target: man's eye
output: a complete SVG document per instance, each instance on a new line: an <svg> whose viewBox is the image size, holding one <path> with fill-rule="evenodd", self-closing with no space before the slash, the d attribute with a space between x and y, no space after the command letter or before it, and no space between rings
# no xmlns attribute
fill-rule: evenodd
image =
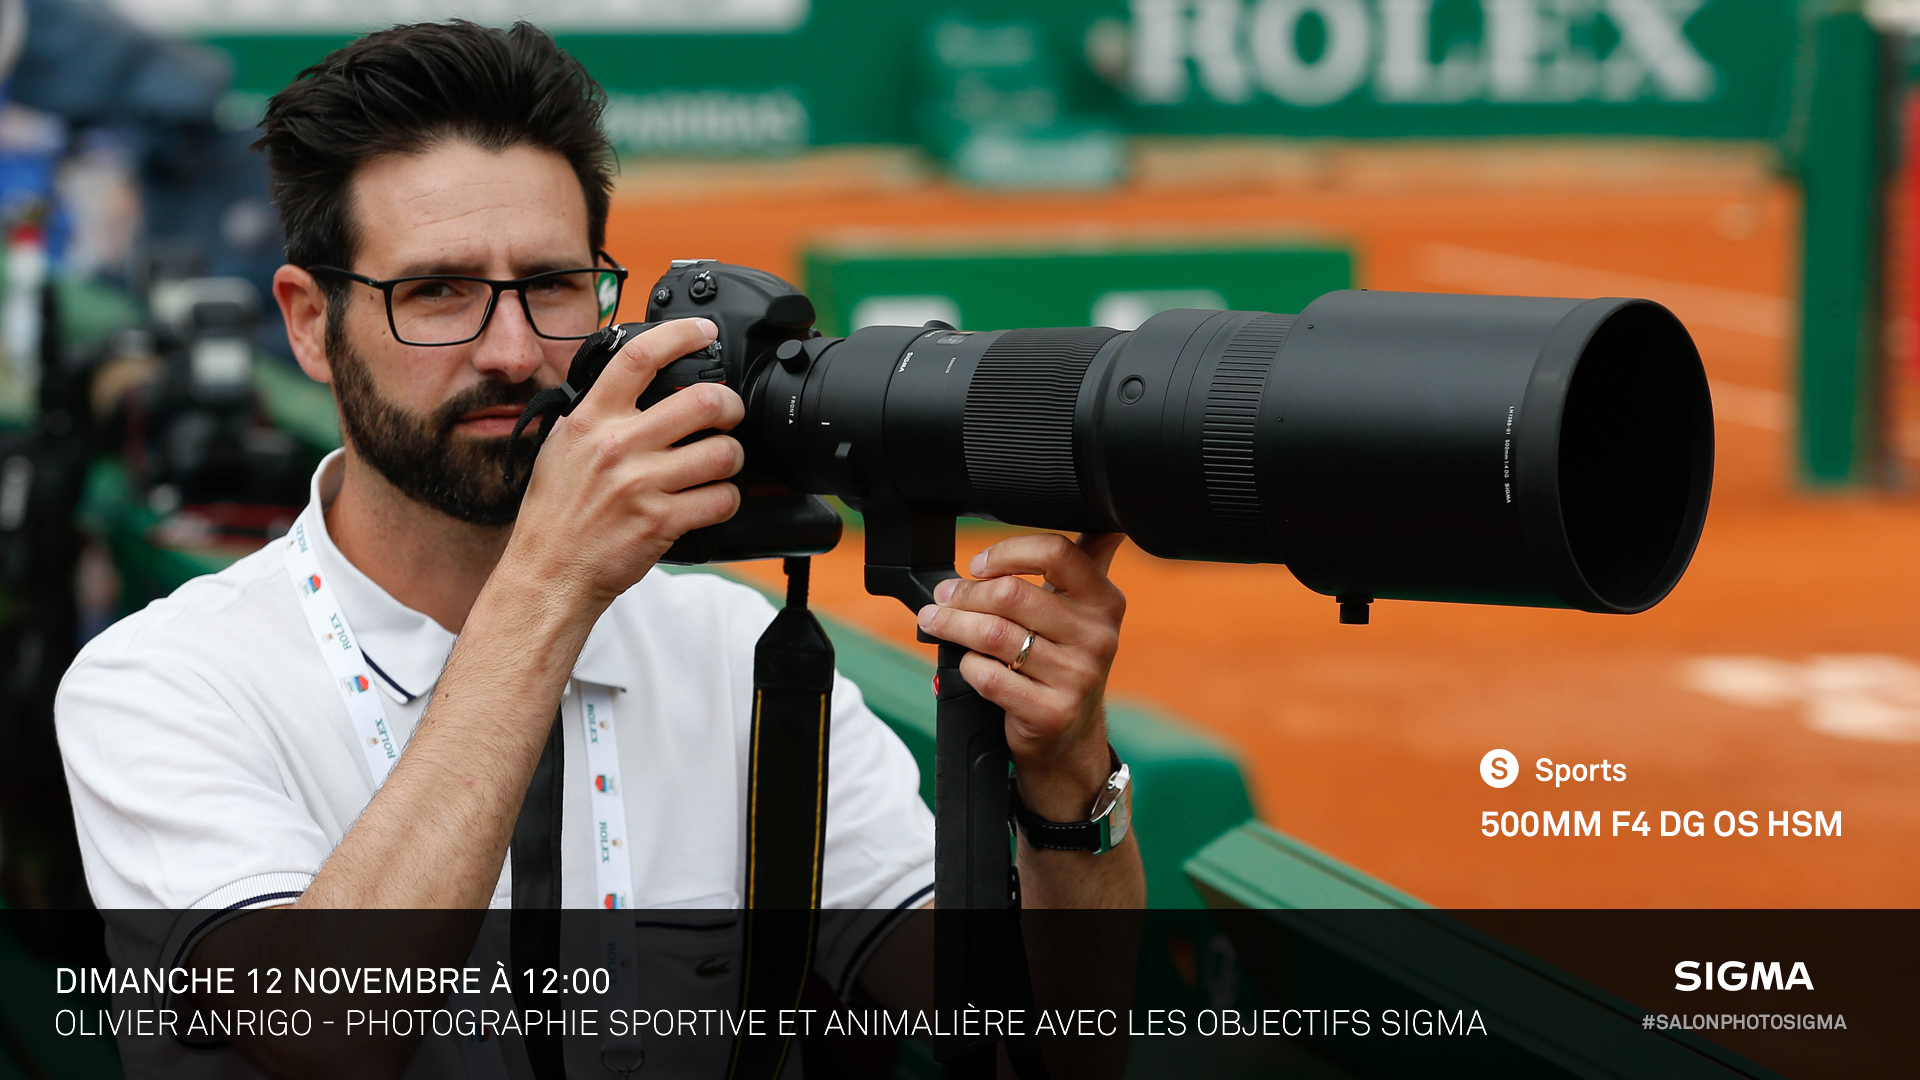
<svg viewBox="0 0 1920 1080"><path fill-rule="evenodd" d="M458 287L464 283L437 279L409 283L402 291L404 299L418 301L431 301L453 299L463 294L463 290Z"/></svg>
<svg viewBox="0 0 1920 1080"><path fill-rule="evenodd" d="M529 283L528 288L529 292L537 294L552 295L575 291L583 286L583 282L573 280L572 275L561 275L553 277L540 279Z"/></svg>

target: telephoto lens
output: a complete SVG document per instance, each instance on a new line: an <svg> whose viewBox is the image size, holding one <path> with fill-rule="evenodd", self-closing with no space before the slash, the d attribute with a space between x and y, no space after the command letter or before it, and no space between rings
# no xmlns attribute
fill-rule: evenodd
<svg viewBox="0 0 1920 1080"><path fill-rule="evenodd" d="M708 260L683 260L655 285L648 318L712 317L721 331L714 345L664 368L638 406L692 383L724 380L745 397L743 506L732 521L685 536L665 561L698 562L820 553L840 539L839 518L818 496L834 495L867 515L871 588L876 537L905 551L958 515L1063 531L1123 531L1150 554L1172 559L1286 564L1307 587L1339 599L1342 621L1365 622L1376 598L1572 608L1599 613L1641 613L1667 596L1688 566L1704 524L1713 471L1713 417L1705 372L1689 333L1667 309L1645 299L1566 299L1343 291L1322 295L1299 314L1170 309L1129 331L1094 326L969 332L941 325L864 327L843 338L819 336L810 300L776 275ZM624 340L647 324L620 324L585 341L563 386L536 398L523 424L545 409L567 412Z"/></svg>
<svg viewBox="0 0 1920 1080"><path fill-rule="evenodd" d="M1645 299L1586 300L1341 291L1321 296L1298 315L1194 309L1160 312L1131 333L1096 327L965 332L940 328L875 327L780 348L796 362L770 364L749 389L749 454L793 490L1066 531L1124 531L1147 552L1169 559L1283 563L1308 587L1341 600L1343 620L1362 623L1374 598L1577 608L1591 612L1638 613L1663 599L1685 571L1702 530L1712 480L1713 432L1708 384L1693 340L1671 312Z"/></svg>

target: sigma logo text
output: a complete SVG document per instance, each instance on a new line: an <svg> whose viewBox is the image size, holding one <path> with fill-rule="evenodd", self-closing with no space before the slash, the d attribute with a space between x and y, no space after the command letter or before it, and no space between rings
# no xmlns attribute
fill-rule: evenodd
<svg viewBox="0 0 1920 1080"><path fill-rule="evenodd" d="M1717 989L1729 991L1762 990L1815 989L1805 962L1794 961L1783 976L1782 962L1744 962L1682 961L1675 965L1675 990L1686 992Z"/></svg>

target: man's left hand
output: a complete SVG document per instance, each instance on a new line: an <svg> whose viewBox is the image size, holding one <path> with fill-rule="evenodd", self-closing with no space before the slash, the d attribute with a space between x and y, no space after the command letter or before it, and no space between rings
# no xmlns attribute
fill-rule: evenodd
<svg viewBox="0 0 1920 1080"><path fill-rule="evenodd" d="M1103 705L1104 688L1117 650L1125 599L1106 574L1124 537L1120 533L1084 534L1077 543L1057 534L1022 535L999 542L977 555L968 567L975 580L952 579L934 589L937 602L919 611L919 626L929 634L971 649L960 670L974 690L1006 711L1008 740L1023 802L1042 818L1064 822L1085 820L1111 769ZM1025 660L1012 669L1030 632L1033 638ZM1023 580L1023 575L1043 578L1044 586Z"/></svg>

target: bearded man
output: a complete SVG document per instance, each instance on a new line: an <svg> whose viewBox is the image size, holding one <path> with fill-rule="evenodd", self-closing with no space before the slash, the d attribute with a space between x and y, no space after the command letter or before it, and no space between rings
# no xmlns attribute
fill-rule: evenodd
<svg viewBox="0 0 1920 1080"><path fill-rule="evenodd" d="M514 422L535 392L559 384L580 339L611 321L625 273L603 249L613 160L600 123L605 94L544 32L449 23L394 27L342 47L271 99L261 137L289 244L273 288L301 369L334 390L345 443L316 470L309 504L290 535L124 620L89 644L64 681L56 711L90 887L99 907L182 911L172 956L187 956L213 913L266 907L481 908L513 904L508 842L558 715L566 761L558 898L567 907L741 907L753 647L773 612L757 593L709 574L665 575L654 564L680 535L734 514L742 447L725 434L681 444L695 432L730 429L743 418L741 399L725 385L695 385L642 412L634 403L657 369L715 339L706 319L667 322L627 342L575 410L552 427L524 488L502 479ZM974 651L963 670L984 695L1005 707L1020 798L1033 814L1058 822L1083 821L1114 768L1100 703L1124 603L1104 572L1115 542L1026 535L997 544L974 561L975 580L944 585L920 625ZM926 905L932 889L932 829L911 756L843 677L834 686L822 907L896 910ZM1108 853L1019 849L1029 906L1140 906L1145 886L1132 837ZM584 758L588 710L615 734L626 874L612 886L596 870L595 797ZM849 973L886 935L821 942L821 970ZM1028 629L1031 658L1009 670Z"/></svg>

